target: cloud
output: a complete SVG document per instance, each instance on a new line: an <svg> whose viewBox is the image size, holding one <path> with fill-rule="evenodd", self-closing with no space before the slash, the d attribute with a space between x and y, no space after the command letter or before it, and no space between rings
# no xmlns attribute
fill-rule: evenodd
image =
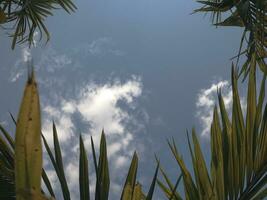
<svg viewBox="0 0 267 200"><path fill-rule="evenodd" d="M201 89L198 94L196 103L197 111L196 115L199 120L201 128L202 128L201 135L201 136L205 137L209 137L210 131L210 126L212 121L213 115L213 110L215 105L217 101L217 91L220 87L221 88L223 93L223 97L225 102L226 109L229 110L231 106L232 102L232 93L229 81L225 80L221 81L218 81L214 83L209 87L204 89Z"/></svg>
<svg viewBox="0 0 267 200"><path fill-rule="evenodd" d="M97 84L93 82L89 83L81 89L76 97L68 99L61 97L59 106L46 105L43 111L44 115L43 124L43 132L50 145L53 144L51 119L55 121L58 131L58 135L63 151L63 160L65 160L65 166L68 182L72 192L74 200L78 198L77 187L79 179L78 174L79 169L78 164L78 135L81 131L87 151L91 153L90 144L90 136L93 136L96 148L100 148L99 147L101 129L105 129L107 140L108 156L110 160L110 165L112 184L114 184L112 195L116 195L115 191L121 183L121 176L120 175L122 171L126 172L136 144L134 141L136 132L131 129L129 125L138 121L130 112L136 108L136 104L135 100L142 95L142 82L139 76L133 76L128 80L122 83L119 79L103 84ZM79 120L80 127L77 127L77 120ZM91 172L90 177L96 176ZM49 172L50 169L46 161L47 167ZM53 175L52 171L50 174Z"/></svg>
<svg viewBox="0 0 267 200"><path fill-rule="evenodd" d="M27 64L32 61L32 50L29 46L25 45L23 45L21 49L21 57L17 60L16 61L13 68L11 69L11 73L9 79L10 82L15 82L25 73L26 69L27 68L23 66L26 64ZM39 33L38 32L34 32L33 39L33 48L35 48L37 44L37 38L39 35Z"/></svg>
<svg viewBox="0 0 267 200"><path fill-rule="evenodd" d="M213 110L215 105L216 105L218 97L217 93L218 89L221 89L223 98L224 99L225 107L228 113L231 114L232 106L232 88L230 83L228 80L218 81L217 81L210 86L210 87L203 89L200 90L197 96L196 106L197 110L196 115L200 123L201 129L202 127L201 136L208 138L209 138L210 130L211 123L213 118ZM241 96L240 99L243 112L243 114L246 108L246 103L245 99Z"/></svg>
<svg viewBox="0 0 267 200"><path fill-rule="evenodd" d="M60 70L68 68L68 70L73 70L78 67L80 67L80 60L85 57L90 56L96 57L96 58L100 57L102 58L106 56L124 56L125 52L119 49L118 48L116 42L110 37L102 37L98 38L87 44L79 44L65 53L60 53L54 48L50 45L48 45L44 48L39 48L37 40L39 34L35 32L34 37L33 45L30 49L27 45L22 45L20 58L16 60L11 70L9 78L9 82L16 82L21 76L26 74L27 66L33 59L34 61L35 70L42 74L51 74L56 72L60 72ZM39 79L39 83L41 82L47 86L53 84L47 78ZM62 85L64 81L61 79L56 80L52 80L53 83L56 82Z"/></svg>
<svg viewBox="0 0 267 200"><path fill-rule="evenodd" d="M0 119L0 125L5 126L9 125L7 124L9 123L5 120L1 121Z"/></svg>
<svg viewBox="0 0 267 200"><path fill-rule="evenodd" d="M10 81L14 82L19 80L21 76L26 74L26 64L33 56L35 59L35 69L38 73L38 83L40 90L42 108L42 131L51 147L53 146L52 125L53 119L57 127L57 132L62 149L62 153L67 179L73 199L79 199L78 181L79 143L79 134L82 134L88 154L90 166L90 191L94 191L95 176L92 164L92 156L90 140L90 136L93 136L96 149L99 148L100 137L103 127L107 138L107 142L111 182L110 193L112 199L117 199L120 192L123 181L122 173L126 175L134 150L138 149L139 155L144 151L144 141L137 135L144 129L149 117L145 110L139 107L137 99L141 97L143 88L141 78L138 76L123 77L123 81L114 74L105 81L101 81L93 75L87 76L83 70L84 64L80 60L84 54L97 57L109 55L116 56L121 56L125 53L116 48L116 45L112 39L103 37L85 45L78 45L71 50L63 53L48 45L45 49L41 49L41 55L37 47L33 52L28 48L21 49L21 56L16 62L10 77ZM56 196L61 200L60 186L53 168L49 159L48 155L44 152L44 166L50 179L52 184L55 188Z"/></svg>
<svg viewBox="0 0 267 200"><path fill-rule="evenodd" d="M65 68L73 63L72 62L71 58L68 55L64 54L59 54L55 49L50 46L48 46L44 51L41 56L40 60L37 65L39 72L40 70L43 72L49 73L53 73L56 71L63 70L61 69Z"/></svg>
<svg viewBox="0 0 267 200"><path fill-rule="evenodd" d="M106 47L107 45L112 43L112 42L111 38L104 37L93 41L92 43L88 45L88 51L93 55L101 55L106 49Z"/></svg>
<svg viewBox="0 0 267 200"><path fill-rule="evenodd" d="M75 49L76 53L94 56L99 57L107 55L120 56L124 56L125 54L125 52L121 50L116 47L117 46L114 40L110 37L101 37L92 41L91 43L82 45Z"/></svg>
<svg viewBox="0 0 267 200"><path fill-rule="evenodd" d="M15 82L25 73L26 67L23 66L30 61L31 61L32 57L30 48L28 47L23 47L21 50L21 57L15 62L14 67L11 68L11 70L9 80L11 82Z"/></svg>

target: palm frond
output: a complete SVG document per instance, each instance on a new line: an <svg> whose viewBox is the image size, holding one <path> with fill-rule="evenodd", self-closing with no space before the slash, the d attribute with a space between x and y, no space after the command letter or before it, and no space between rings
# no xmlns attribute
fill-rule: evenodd
<svg viewBox="0 0 267 200"><path fill-rule="evenodd" d="M240 48L237 57L237 66L240 56L244 53L240 53L245 51L247 60L242 66L240 71L246 79L248 72L252 67L247 63L253 62L254 58L259 68L263 73L267 74L267 66L265 62L265 58L267 57L267 50L266 52L267 44L267 8L265 0L207 0L205 1L197 1L204 6L194 11L199 12L211 13L212 17L212 23L216 26L223 26L244 27L244 31L241 40ZM244 50L241 49L245 40L247 44Z"/></svg>
<svg viewBox="0 0 267 200"><path fill-rule="evenodd" d="M14 165L14 149L13 147L14 141L8 132L1 126L0 130L5 133L2 136L0 133L0 196L4 199L16 200L15 186ZM141 184L136 182L138 163L138 158L136 153L134 153L130 168L124 185L121 199L126 200L151 200L153 195L156 183L159 166L157 167L147 196L143 192ZM109 199L109 174L106 144L105 134L102 131L99 160L96 164L96 175L97 179L95 197L96 200ZM55 157L44 136L42 135L44 145L55 171L61 185L61 189L64 199L70 198L69 188L66 181L65 176L62 158L61 157L61 150L57 134L56 126L53 122L53 132ZM89 172L87 156L82 137L80 135L80 154L79 171L80 199L90 199L89 176ZM48 177L44 169L42 169L42 178L50 195L55 198L55 195L53 186L50 182ZM96 156L93 139L91 138L93 154L96 161ZM43 196L41 197L47 200L47 197ZM8 139L10 140L11 144L8 144ZM41 190L43 194L45 190ZM97 191L101 191L98 194Z"/></svg>
<svg viewBox="0 0 267 200"><path fill-rule="evenodd" d="M45 35L47 42L50 37L49 32L45 24L45 20L48 16L52 16L53 14L52 12L59 8L63 8L66 12L70 13L75 11L76 7L71 0L22 0L14 1L4 0L0 2L0 24L3 24L9 26L12 32L10 35L13 39L12 44L12 49L14 49L17 43L21 43L28 42L29 46L34 44L35 35L36 31L40 33L40 40Z"/></svg>
<svg viewBox="0 0 267 200"><path fill-rule="evenodd" d="M79 170L79 176L80 194L80 199L83 200L90 200L90 195L89 178L89 171L87 155L84 145L84 143L81 135L80 137L80 153Z"/></svg>
<svg viewBox="0 0 267 200"><path fill-rule="evenodd" d="M224 200L228 199L237 200L260 199L266 198L267 176L267 106L265 99L265 86L266 76L263 77L259 94L257 94L256 77L256 65L254 64L249 72L247 99L246 117L243 113L241 102L238 91L238 73L234 66L232 68L232 114L231 118L226 110L224 100L220 90L218 91L219 109L215 105L213 119L211 125L211 160L210 167L207 167L195 130L192 131L192 139L188 138L188 142L191 155L194 176L185 165L178 152L174 142L169 142L170 149L176 159L183 176L185 195L186 199L190 200L199 199L213 199ZM167 187L173 187L168 179L164 175L167 185L159 181L159 185L167 197L170 198L170 191Z"/></svg>

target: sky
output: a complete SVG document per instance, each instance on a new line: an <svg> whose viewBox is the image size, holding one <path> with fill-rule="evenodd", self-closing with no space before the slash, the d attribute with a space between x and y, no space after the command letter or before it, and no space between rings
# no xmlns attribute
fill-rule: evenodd
<svg viewBox="0 0 267 200"><path fill-rule="evenodd" d="M75 0L78 10L70 16L61 10L56 11L54 16L48 18L46 23L51 34L51 40L46 44L39 40L36 32L36 46L30 49L25 45L18 45L14 51L10 50L11 41L4 30L0 28L0 90L1 94L0 120L10 131L14 131L14 127L7 112L17 115L25 81L27 77L27 62L32 59L35 67L39 87L42 110L42 129L49 143L52 144L52 120L56 123L63 152L63 156L68 182L73 199L78 199L78 135L82 133L89 156L91 188L93 192L94 176L90 146L90 136L93 136L97 148L103 128L107 136L111 177L111 199L117 199L120 192L134 151L136 150L140 160L139 165L138 179L142 184L146 192L151 181L156 164L154 154L160 158L162 165L173 179L179 175L178 167L173 158L167 144L167 139L174 138L181 153L186 163L190 166L190 159L186 142L186 131L195 127L203 147L203 151L207 160L209 149L209 129L213 107L216 102L216 92L218 87L222 87L228 109L231 105L231 95L229 83L231 64L230 58L237 54L241 30L234 28L216 28L211 25L209 16L205 16L201 14L191 14L198 5L195 1L181 0ZM53 184L58 187L57 179L45 154L44 165ZM158 199L162 197L160 190L156 189ZM62 199L61 192L57 192L58 198Z"/></svg>

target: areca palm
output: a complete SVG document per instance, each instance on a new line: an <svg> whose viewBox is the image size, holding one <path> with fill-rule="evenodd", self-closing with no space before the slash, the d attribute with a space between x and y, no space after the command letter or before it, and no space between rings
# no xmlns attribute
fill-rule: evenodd
<svg viewBox="0 0 267 200"><path fill-rule="evenodd" d="M265 60L267 56L267 50L266 52L267 44L267 0L206 0L204 1L197 1L204 6L194 11L197 12L211 13L212 17L212 21L214 25L219 26L226 26L243 27L244 30L241 38L241 42L238 54L236 58L238 63L240 55L246 54L246 62L242 66L240 72L246 77L249 73L250 68L251 70L250 63L255 59L261 71L267 74L267 66ZM244 43L246 43L246 47L242 48Z"/></svg>
<svg viewBox="0 0 267 200"><path fill-rule="evenodd" d="M13 38L12 45L12 49L14 49L16 44L19 43L27 42L32 45L34 38L34 34L37 30L40 34L40 40L44 34L49 41L49 33L45 24L45 19L49 16L54 15L52 13L55 9L62 8L69 13L77 9L72 0L2 0L0 3L0 25L3 24L2 26L6 28L10 31L11 30L10 36Z"/></svg>
<svg viewBox="0 0 267 200"><path fill-rule="evenodd" d="M218 92L219 109L215 106L210 132L211 140L210 156L211 160L209 167L206 163L195 130L192 131L192 141L188 138L188 143L191 155L194 174L187 168L180 154L177 149L175 142L169 142L169 146L180 168L182 174L185 198L189 200L205 199L220 200L247 200L251 199L256 200L264 200L267 196L267 105L265 97L265 84L266 76L264 76L261 85L259 95L256 91L256 64L250 69L248 85L247 100L246 116L243 112L238 91L237 81L238 75L233 66L232 70L232 92L233 96L232 113L232 117L227 113L222 95L220 89ZM163 190L168 198L174 200L181 200L183 196L176 191L179 181L174 186L166 175L165 171L161 169L164 178L168 185L165 185L162 181L158 181L160 186Z"/></svg>
<svg viewBox="0 0 267 200"><path fill-rule="evenodd" d="M33 74L28 79L25 89L24 94L19 113L17 122L12 118L16 126L16 136L14 140L8 132L0 125L0 159L0 199L11 200L45 200L49 199L53 200L55 196L54 190L45 171L42 167L42 153L41 136L43 139L44 145L60 183L62 193L64 200L71 200L68 184L65 175L60 145L55 124L53 123L54 154L52 151L45 138L41 133L40 124L40 109L38 91ZM94 165L96 177L95 192L95 200L107 200L109 197L109 189L110 183L106 141L104 131L101 135L99 159L97 160L93 139L91 137L91 144L93 155ZM148 193L145 195L140 185L137 181L138 158L136 153L134 153L121 195L121 200L151 200L152 198L157 179L158 167L157 167ZM82 137L80 135L80 150L79 173L80 200L86 200L90 199L89 176L88 158ZM49 194L44 194L44 188L41 188L41 179L42 179Z"/></svg>

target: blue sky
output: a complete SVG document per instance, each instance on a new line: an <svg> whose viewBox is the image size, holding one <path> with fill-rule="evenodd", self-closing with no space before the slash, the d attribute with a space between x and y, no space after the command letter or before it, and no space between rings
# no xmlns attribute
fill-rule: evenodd
<svg viewBox="0 0 267 200"><path fill-rule="evenodd" d="M240 29L231 28L217 29L210 24L209 17L199 14L189 15L198 5L194 1L180 0L138 0L134 1L124 0L77 0L76 4L78 9L74 14L68 15L62 11L57 11L54 16L48 18L47 25L51 33L51 40L46 45L42 42L37 42L36 47L29 49L24 45L18 45L13 52L10 48L11 42L2 29L0 33L1 52L0 85L1 96L0 119L10 130L14 129L8 115L9 110L16 116L27 73L27 60L32 58L37 71L43 111L43 131L51 143L51 134L52 120L55 120L64 152L65 165L68 175L69 182L75 200L77 196L76 188L78 183L77 170L77 134L82 133L90 155L89 135L93 135L97 144L102 127L106 131L110 153L110 163L112 183L111 189L112 199L116 199L123 181L122 173L126 175L132 152L136 149L140 158L139 179L145 189L152 177L155 166L154 153L156 153L172 177L176 176L179 171L167 146L166 139L174 137L186 163L190 163L186 141L186 130L195 126L204 146L204 152L208 154L208 128L211 110L216 99L215 95L217 86L225 88L225 98L230 99L229 87L230 67L231 63L230 58L236 54L239 46ZM45 162L46 166L54 184L57 184L49 164Z"/></svg>

